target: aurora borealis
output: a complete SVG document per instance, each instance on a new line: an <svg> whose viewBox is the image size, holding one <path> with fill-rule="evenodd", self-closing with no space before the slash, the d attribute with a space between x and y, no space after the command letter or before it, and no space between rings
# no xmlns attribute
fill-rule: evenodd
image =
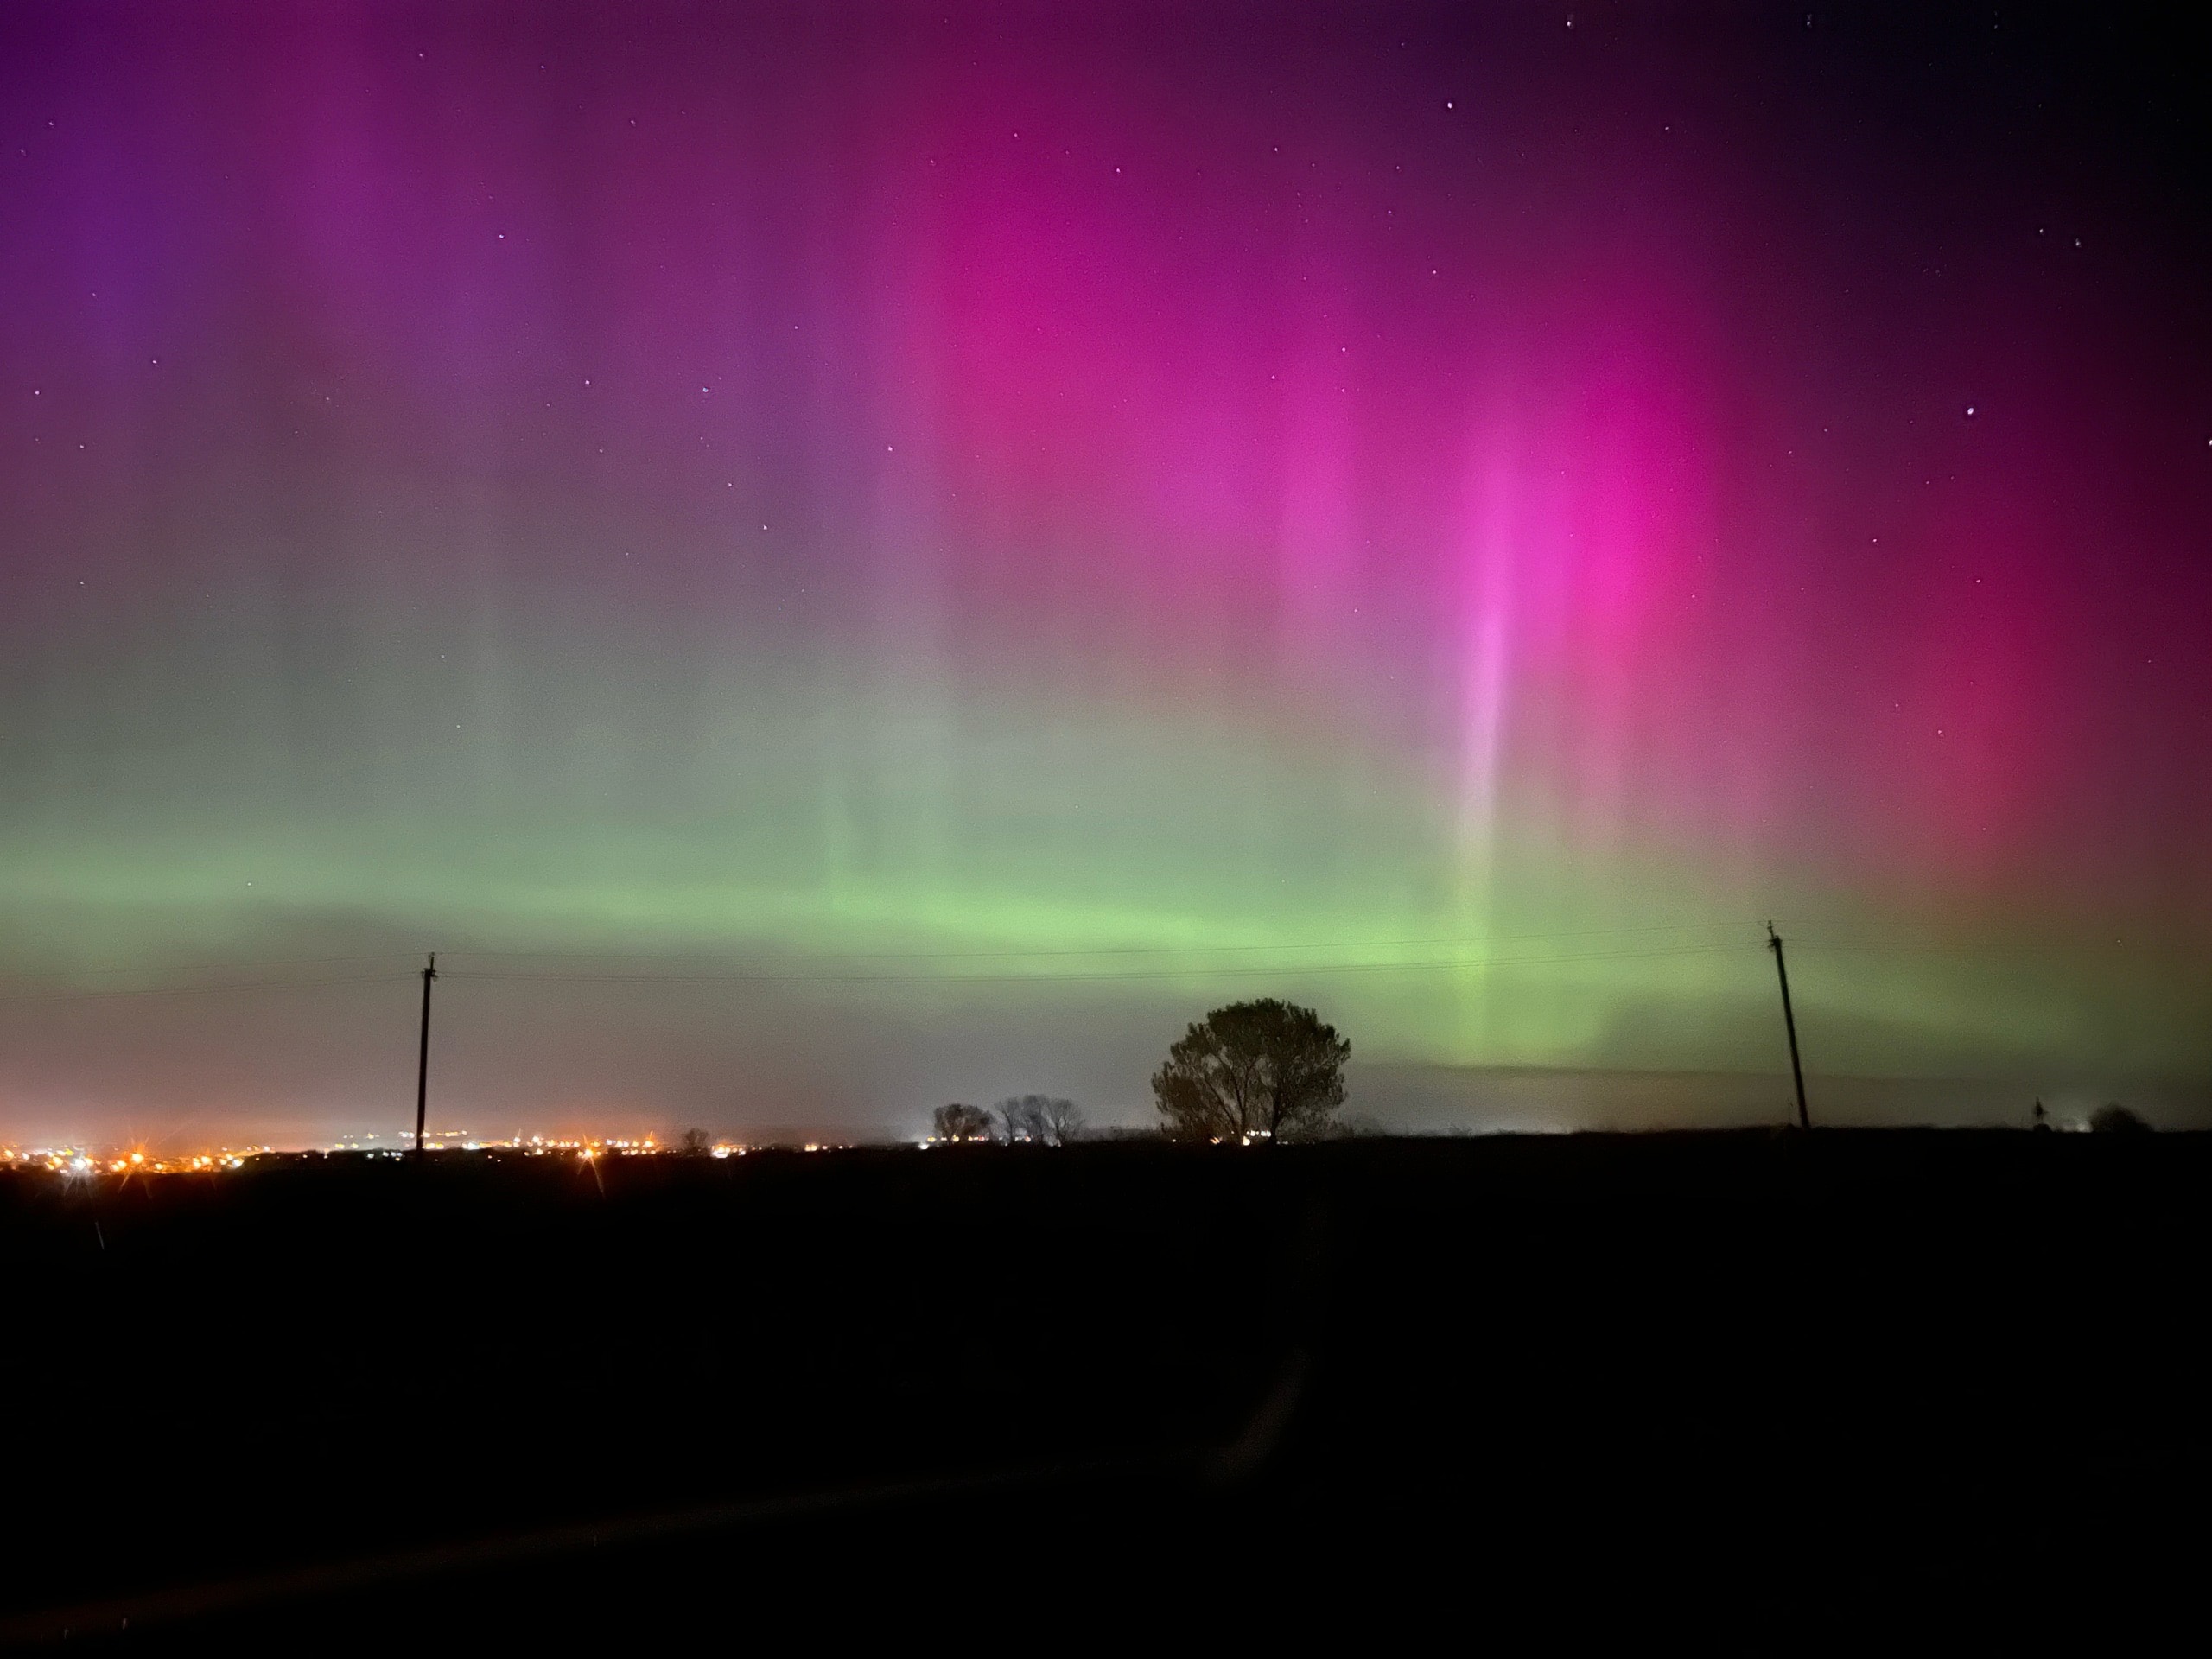
<svg viewBox="0 0 2212 1659"><path fill-rule="evenodd" d="M486 1131L567 1122L913 1128L938 1103L1043 1089L1132 1122L1164 1047L1210 1001L1274 993L1312 1001L1354 1040L1353 1108L1407 1123L1719 1122L1781 1115L1788 1085L1763 922L1788 934L1816 1116L2018 1120L2030 1100L2126 1099L2172 1123L2210 1113L2212 346L2192 83L2118 26L2012 27L1986 9L1878 22L1781 11L1306 10L205 8L11 8L0 38L0 1138L335 1134L411 1117L413 968L441 951L436 1116Z"/></svg>

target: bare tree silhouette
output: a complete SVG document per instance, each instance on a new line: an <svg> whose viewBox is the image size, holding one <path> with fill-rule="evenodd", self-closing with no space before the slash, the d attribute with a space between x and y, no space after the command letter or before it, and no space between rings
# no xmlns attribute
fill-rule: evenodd
<svg viewBox="0 0 2212 1659"><path fill-rule="evenodd" d="M1067 1145L1082 1135L1083 1115L1072 1102L1065 1098L1031 1094L1001 1100L995 1109L1000 1122L1001 1137L1010 1144L1027 1143L1057 1147Z"/></svg>
<svg viewBox="0 0 2212 1659"><path fill-rule="evenodd" d="M1062 1097L1046 1096L1041 1100L1048 1145L1064 1147L1082 1137L1085 1129L1084 1119L1081 1111L1072 1101Z"/></svg>
<svg viewBox="0 0 2212 1659"><path fill-rule="evenodd" d="M933 1114L934 1139L942 1142L962 1143L987 1142L992 1139L992 1117L988 1111L970 1104L956 1103L938 1108Z"/></svg>

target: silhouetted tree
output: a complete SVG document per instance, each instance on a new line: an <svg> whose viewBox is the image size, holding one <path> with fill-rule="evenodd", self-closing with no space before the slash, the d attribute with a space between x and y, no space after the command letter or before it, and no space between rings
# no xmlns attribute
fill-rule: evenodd
<svg viewBox="0 0 2212 1659"><path fill-rule="evenodd" d="M1042 1098L1042 1109L1047 1142L1054 1147L1065 1147L1084 1135L1085 1125L1083 1113L1072 1101L1061 1097L1046 1096Z"/></svg>
<svg viewBox="0 0 2212 1659"><path fill-rule="evenodd" d="M679 1139L678 1148L680 1154L690 1157L704 1157L712 1150L712 1135L702 1128L693 1127L683 1130Z"/></svg>
<svg viewBox="0 0 2212 1659"><path fill-rule="evenodd" d="M1004 1137L1009 1143L1022 1142L1058 1147L1068 1144L1080 1135L1083 1122L1082 1114L1071 1100L1033 1094L1001 1100L996 1109Z"/></svg>
<svg viewBox="0 0 2212 1659"><path fill-rule="evenodd" d="M990 1114L982 1109L965 1103L951 1103L935 1109L933 1116L934 1135L938 1141L957 1143L988 1141L992 1138L992 1121Z"/></svg>
<svg viewBox="0 0 2212 1659"><path fill-rule="evenodd" d="M2150 1131L2151 1125L2138 1114L2115 1102L2099 1108L2089 1119L2092 1131L2107 1133L2139 1133Z"/></svg>
<svg viewBox="0 0 2212 1659"><path fill-rule="evenodd" d="M1331 1115L1346 1098L1342 1071L1351 1046L1313 1011L1271 998L1217 1008L1187 1030L1151 1081L1157 1105L1172 1135L1185 1139L1311 1139L1325 1133Z"/></svg>

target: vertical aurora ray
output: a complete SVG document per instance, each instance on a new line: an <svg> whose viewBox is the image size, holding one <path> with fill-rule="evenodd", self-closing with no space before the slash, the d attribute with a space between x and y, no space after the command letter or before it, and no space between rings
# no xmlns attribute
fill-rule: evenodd
<svg viewBox="0 0 2212 1659"><path fill-rule="evenodd" d="M1777 1062L1758 924L1785 924L1815 1073L1981 1078L1967 1116L2013 1088L2168 1090L2209 1068L2204 968L2209 741L2207 340L2189 257L2202 238L2105 188L2137 158L2107 149L2051 186L2020 78L1955 88L1982 124L1924 111L1880 131L1848 119L1874 47L1716 36L1711 74L1656 39L1338 12L1262 41L1234 11L1153 29L903 14L871 32L771 14L480 16L377 9L123 18L112 40L63 10L16 12L0 39L0 963L25 990L173 987L196 962L451 951L454 1107L489 1128L567 1110L744 1122L904 1122L944 1096L1046 1087L1134 1108L1154 1051L1210 998L1277 988L1319 1001L1357 1039L1370 1103L1389 1110L1418 1067L1758 1076ZM114 1121L364 1124L388 1093L376 988L270 1001L0 1004L0 1099L23 1135ZM794 982L741 990L468 981L470 956L530 972L616 952L748 953ZM1592 1121L1538 1088L1536 1119Z"/></svg>

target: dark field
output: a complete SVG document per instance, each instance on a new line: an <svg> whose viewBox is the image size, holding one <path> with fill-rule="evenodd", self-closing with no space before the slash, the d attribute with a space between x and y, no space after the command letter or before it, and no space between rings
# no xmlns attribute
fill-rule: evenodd
<svg viewBox="0 0 2212 1659"><path fill-rule="evenodd" d="M2105 1632L2202 1577L2207 1497L2207 1137L1829 1133L1382 1141L1236 1153L1131 1144L607 1162L447 1154L423 1168L321 1157L92 1189L27 1175L0 1181L0 1251L10 1290L3 1628L10 1638L331 1647L736 1644L772 1628L1070 1637L1131 1629L1451 1618L1466 1635L1537 1618L1554 1637L1586 1619L1704 1627L1721 1645L1791 1649L1936 1596L1966 1619L2086 1611Z"/></svg>

